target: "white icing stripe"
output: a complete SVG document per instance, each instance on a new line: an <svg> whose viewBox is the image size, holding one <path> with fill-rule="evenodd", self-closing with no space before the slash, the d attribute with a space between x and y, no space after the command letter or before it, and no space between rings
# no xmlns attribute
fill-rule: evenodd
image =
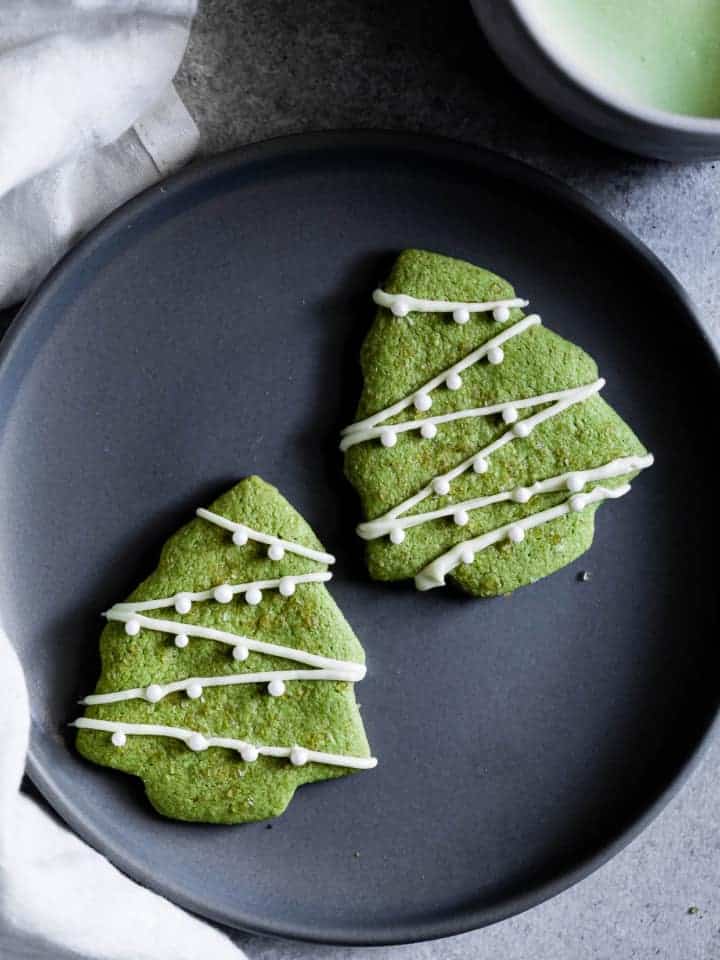
<svg viewBox="0 0 720 960"><path fill-rule="evenodd" d="M499 348L502 344L535 325L541 324L541 318L536 314L524 318L464 357L463 359L430 380L407 397L370 416L343 429L341 433L344 438L375 427L384 421L399 414L413 404L418 394L427 395L445 382L449 376L457 376L486 356L491 350Z"/></svg>
<svg viewBox="0 0 720 960"><path fill-rule="evenodd" d="M139 626L153 631L191 638L204 639L219 642L230 646L281 658L318 668L336 670L355 674L354 679L361 680L365 675L367 668L362 664L328 658L302 650L262 641L208 627L177 621L152 618L130 611L121 611L114 607L103 615L110 621L127 623L135 620Z"/></svg>
<svg viewBox="0 0 720 960"><path fill-rule="evenodd" d="M268 746L253 744L239 739L207 735L185 728L160 725L118 722L83 718L75 719L70 725L77 728L101 731L128 736L156 736L176 739L182 741L193 751L202 751L211 747L220 747L236 751L245 759L243 755L250 751L253 760L259 755L277 758L289 758L294 765L301 766L308 762L314 762L357 769L373 769L377 764L377 759L373 757L358 757L327 753L311 750L298 745L290 747Z"/></svg>
<svg viewBox="0 0 720 960"><path fill-rule="evenodd" d="M387 293L381 289L376 289L371 296L376 305L389 309L396 317L405 317L409 312L432 313L455 313L463 310L467 314L487 312L512 308L523 308L528 305L528 301L520 298L513 298L481 302L469 302L438 300L432 300L414 297L404 293L394 294ZM462 318L456 322L466 322ZM499 319L506 315L501 313Z"/></svg>
<svg viewBox="0 0 720 960"><path fill-rule="evenodd" d="M229 602L225 600L219 600L217 592L225 590L229 599L238 594L252 594L256 595L265 589L279 589L284 582L290 585L309 583L321 583L329 581L332 577L331 572L317 572L307 574L288 576L282 578L237 584L221 584L210 590L195 592L184 592L176 594L171 597L139 602L120 603L113 606L110 612L124 612L128 613L172 607L184 600L191 602L214 600L220 602Z"/></svg>
<svg viewBox="0 0 720 960"><path fill-rule="evenodd" d="M103 694L95 694L87 696L78 702L85 705L106 704L135 699L143 699L154 704L169 694L183 691L188 692L192 699L197 699L206 687L225 686L297 681L329 681L354 682L362 678L353 670L340 670L317 669L306 670L272 671L204 677L194 677L163 684L151 684L146 687L129 689Z"/></svg>
<svg viewBox="0 0 720 960"><path fill-rule="evenodd" d="M257 531L244 524L230 520L204 508L198 508L196 512L197 516L211 523L240 536L270 546L280 546L284 552L290 552L309 559L325 564L333 564L337 561L333 555L306 547L293 541L288 541L273 535ZM282 554L270 558L278 560L282 559Z"/></svg>
<svg viewBox="0 0 720 960"><path fill-rule="evenodd" d="M446 473L437 476L418 492L372 522L396 518L416 506L429 496L436 494L435 484L446 483L448 493L450 483L469 469L482 464L487 470L487 461L490 456L507 444L525 435L526 428L530 432L541 423L561 413L578 402L582 402L602 389L606 382L601 378L593 383L566 391L565 399L558 401L551 406L513 425L493 442L481 449Z"/></svg>
<svg viewBox="0 0 720 960"><path fill-rule="evenodd" d="M572 496L566 501L556 506L503 526L457 545L430 563L415 576L415 584L418 590L424 591L445 585L445 576L462 563L472 563L475 554L505 539L518 543L523 539L525 531L549 522L572 512L577 512L593 504L599 503L607 499L614 499L624 496L632 489L628 483L615 488L595 487L592 491L586 494L579 493Z"/></svg>
<svg viewBox="0 0 720 960"><path fill-rule="evenodd" d="M344 451L350 447L363 441L380 437L386 429L396 434L409 431L420 430L427 424L438 425L462 419L480 418L498 414L503 414L507 411L523 409L573 397L578 390L584 390L585 387L567 389L521 399L509 400L483 407L466 409L436 416L394 423L387 427L378 426L355 432L344 437L339 448ZM527 418L522 422L529 426L533 418Z"/></svg>
<svg viewBox="0 0 720 960"><path fill-rule="evenodd" d="M518 487L482 497L455 503L441 509L412 515L405 517L386 517L360 524L357 529L358 534L365 540L372 540L388 534L394 529L408 529L438 519L455 515L460 511L466 512L480 509L499 502L510 501L525 503L540 494L568 489L572 492L579 492L589 483L620 476L635 471L643 470L652 465L653 459L652 455L645 456L629 456L616 459L601 466L585 470L573 471L535 482L526 487Z"/></svg>

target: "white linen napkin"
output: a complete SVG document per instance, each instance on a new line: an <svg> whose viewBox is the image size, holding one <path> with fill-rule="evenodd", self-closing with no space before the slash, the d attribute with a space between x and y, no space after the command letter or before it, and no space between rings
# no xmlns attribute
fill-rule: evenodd
<svg viewBox="0 0 720 960"><path fill-rule="evenodd" d="M0 11L0 309L26 297L64 252L85 232L110 211L188 160L198 144L198 131L171 84L185 48L197 0L1 0Z"/></svg>
<svg viewBox="0 0 720 960"><path fill-rule="evenodd" d="M197 0L0 0L0 308L23 298L77 238L111 210L186 161L197 147L198 131L171 84L185 47ZM28 797L19 792L29 737L30 711L22 669L6 635L0 630L0 957L4 960L152 960L240 960L245 955L221 933L131 881Z"/></svg>
<svg viewBox="0 0 720 960"><path fill-rule="evenodd" d="M32 799L19 793L28 741L31 712L20 662L0 627L0 676L3 682L0 714L0 956L5 960L153 960L242 960L244 954L223 934L125 877L111 864L39 807Z"/></svg>

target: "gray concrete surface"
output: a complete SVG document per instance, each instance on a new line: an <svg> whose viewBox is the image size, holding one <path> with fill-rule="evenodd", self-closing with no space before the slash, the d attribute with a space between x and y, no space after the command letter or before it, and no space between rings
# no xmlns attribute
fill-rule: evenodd
<svg viewBox="0 0 720 960"><path fill-rule="evenodd" d="M205 155L284 133L337 128L383 128L440 134L496 149L528 162L566 181L611 211L645 241L681 279L699 307L706 323L720 341L720 164L676 166L630 158L579 135L534 103L508 76L489 52L465 0L295 0L203 0L177 83L200 127ZM371 950L351 950L282 943L234 935L252 960L471 960L630 960L660 957L672 960L717 960L720 956L720 792L716 773L720 759L720 741L716 741L684 790L634 844L585 881L539 908L485 930L430 944Z"/></svg>

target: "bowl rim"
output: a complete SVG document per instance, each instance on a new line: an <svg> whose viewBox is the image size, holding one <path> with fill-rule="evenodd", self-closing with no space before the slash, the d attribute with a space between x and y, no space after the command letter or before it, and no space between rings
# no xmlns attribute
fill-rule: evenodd
<svg viewBox="0 0 720 960"><path fill-rule="evenodd" d="M544 29L540 11L535 0L506 0L514 11L520 24L532 38L541 52L561 74L565 75L575 86L631 120L639 120L647 124L675 132L712 137L720 137L720 117L703 117L679 113L645 105L624 96L593 76L564 52L560 44L552 39L550 30Z"/></svg>

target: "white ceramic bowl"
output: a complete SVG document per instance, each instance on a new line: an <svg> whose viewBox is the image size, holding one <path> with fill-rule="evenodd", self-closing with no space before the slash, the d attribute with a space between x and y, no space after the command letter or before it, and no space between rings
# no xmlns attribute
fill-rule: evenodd
<svg viewBox="0 0 720 960"><path fill-rule="evenodd" d="M600 139L637 154L671 160L695 160L720 158L720 119L687 116L637 104L608 88L568 58L557 39L543 23L535 0L470 0L492 47L514 77L547 106L573 125Z"/></svg>

